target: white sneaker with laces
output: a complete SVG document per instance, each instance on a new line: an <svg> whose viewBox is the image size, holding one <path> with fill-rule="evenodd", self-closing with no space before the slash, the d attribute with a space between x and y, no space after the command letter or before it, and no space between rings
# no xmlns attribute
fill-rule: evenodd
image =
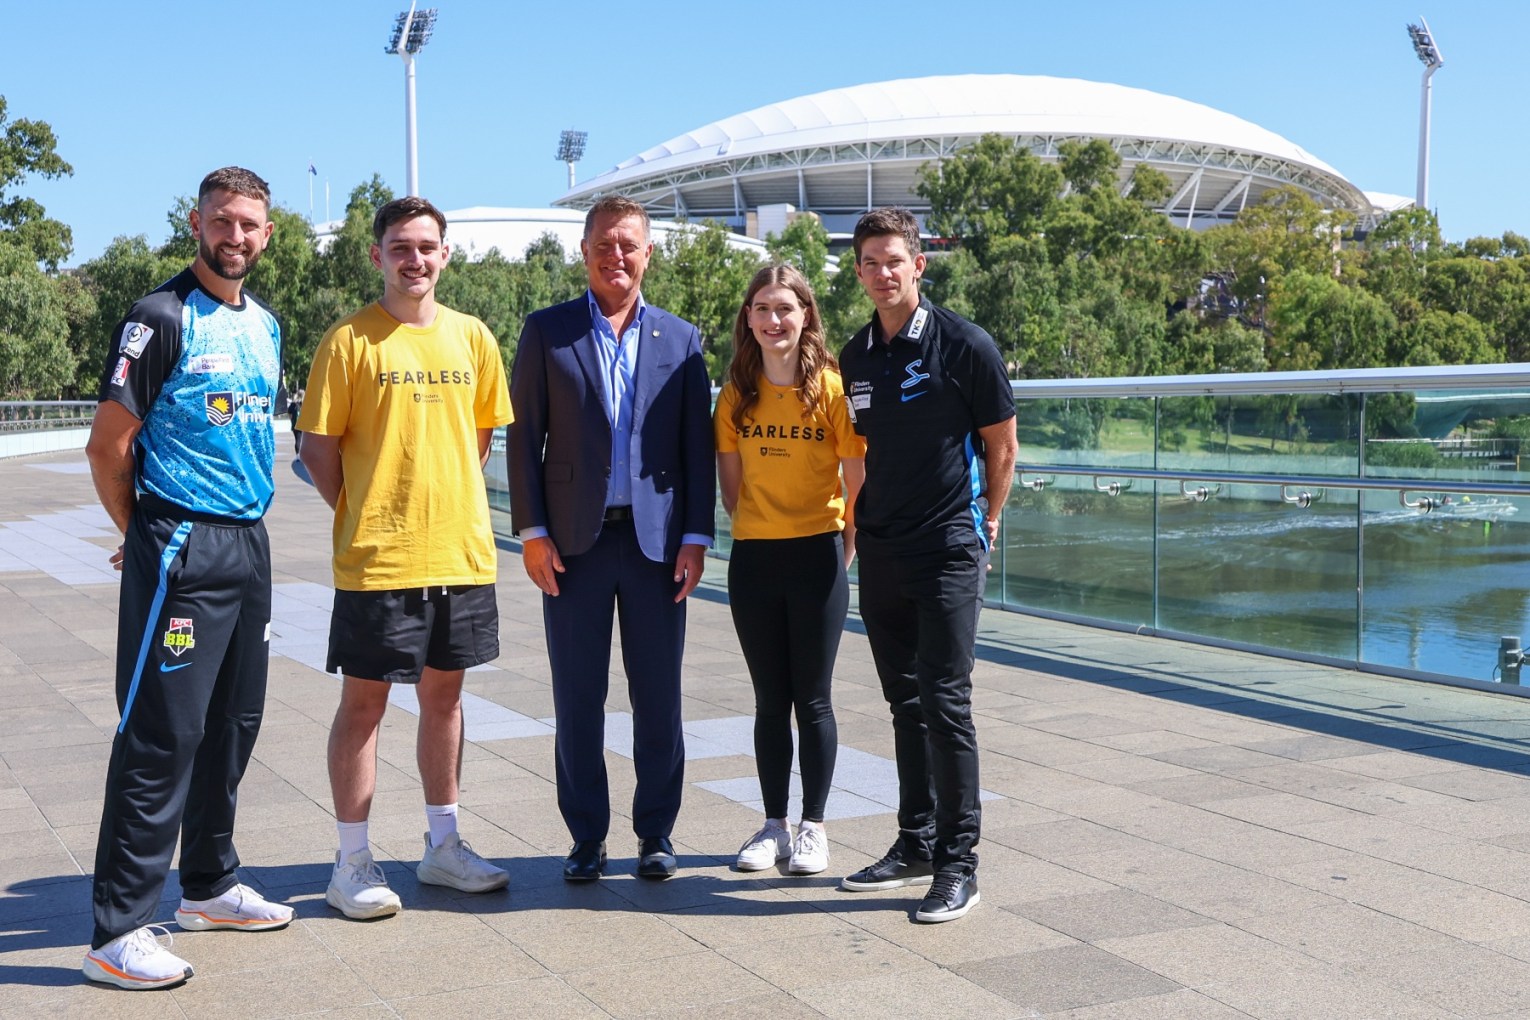
<svg viewBox="0 0 1530 1020"><path fill-rule="evenodd" d="M83 960L82 970L86 979L131 990L143 990L165 988L180 985L193 976L193 969L189 963L168 951L174 937L164 927L155 925L138 928L88 953ZM162 945L159 940L160 935L169 941Z"/></svg>
<svg viewBox="0 0 1530 1020"><path fill-rule="evenodd" d="M504 888L508 883L508 872L492 864L473 851L469 844L454 833L439 847L432 846L429 833L425 833L426 850L417 868L417 877L421 883L450 887L465 892L484 892Z"/></svg>
<svg viewBox="0 0 1530 1020"><path fill-rule="evenodd" d="M829 866L829 848L825 830L820 826L805 824L799 824L797 836L792 846L788 871L793 874L803 875L820 873Z"/></svg>
<svg viewBox="0 0 1530 1020"><path fill-rule="evenodd" d="M387 916L397 913L402 907L400 899L388 886L380 866L376 864L368 848L354 853L342 863L337 850L335 870L326 892L326 902L352 919L367 919Z"/></svg>
<svg viewBox="0 0 1530 1020"><path fill-rule="evenodd" d="M254 931L278 929L289 925L294 915L293 907L268 901L252 888L237 883L233 888L213 899L198 901L182 899L175 916L177 924L183 929L190 930L224 929Z"/></svg>
<svg viewBox="0 0 1530 1020"><path fill-rule="evenodd" d="M736 863L738 870L747 872L764 870L771 867L778 861L790 857L792 850L792 838L789 829L768 821L766 825L749 839L738 852Z"/></svg>

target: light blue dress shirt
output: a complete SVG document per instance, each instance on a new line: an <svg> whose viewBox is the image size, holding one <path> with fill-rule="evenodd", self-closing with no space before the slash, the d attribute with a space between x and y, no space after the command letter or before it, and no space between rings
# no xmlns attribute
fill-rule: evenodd
<svg viewBox="0 0 1530 1020"><path fill-rule="evenodd" d="M613 325L601 311L592 292L586 291L597 341L602 383L612 426L612 460L606 499L606 507L630 506L632 502L630 460L633 390L638 345L647 306L640 293L631 323L618 339Z"/></svg>

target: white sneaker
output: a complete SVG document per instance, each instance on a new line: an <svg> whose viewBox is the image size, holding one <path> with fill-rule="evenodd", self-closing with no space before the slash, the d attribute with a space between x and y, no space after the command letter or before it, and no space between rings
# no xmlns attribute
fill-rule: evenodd
<svg viewBox="0 0 1530 1020"><path fill-rule="evenodd" d="M288 925L294 917L293 907L268 901L252 888L238 884L220 896L209 900L195 901L183 898L175 916L177 924L183 929L190 930L226 929L252 931L279 929Z"/></svg>
<svg viewBox="0 0 1530 1020"><path fill-rule="evenodd" d="M369 849L362 849L341 862L337 850L335 870L326 892L326 902L352 919L367 919L387 916L397 913L402 907L400 899L388 886L380 866L375 863Z"/></svg>
<svg viewBox="0 0 1530 1020"><path fill-rule="evenodd" d="M796 839L792 846L788 871L793 874L817 874L827 869L829 861L829 848L825 830L820 826L800 824Z"/></svg>
<svg viewBox="0 0 1530 1020"><path fill-rule="evenodd" d="M82 969L85 979L132 990L158 989L180 985L193 976L193 969L189 963L168 951L174 937L163 927L155 925L138 928L88 953L83 960ZM168 940L164 945L159 942L158 935Z"/></svg>
<svg viewBox="0 0 1530 1020"><path fill-rule="evenodd" d="M742 846L737 855L736 865L739 871L759 871L772 867L777 861L790 857L792 850L792 839L789 829L778 826L768 821L764 827L756 833Z"/></svg>
<svg viewBox="0 0 1530 1020"><path fill-rule="evenodd" d="M508 871L491 864L475 852L458 834L454 833L439 847L432 846L428 831L425 835L426 850L416 870L420 883L450 887L466 892L483 892L500 889L508 884Z"/></svg>

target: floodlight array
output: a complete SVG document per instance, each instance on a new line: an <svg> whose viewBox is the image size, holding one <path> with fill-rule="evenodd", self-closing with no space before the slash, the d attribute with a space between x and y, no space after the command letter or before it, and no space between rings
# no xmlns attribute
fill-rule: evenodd
<svg viewBox="0 0 1530 1020"><path fill-rule="evenodd" d="M571 163L578 162L584 154L588 133L584 131L574 130L563 130L561 134L556 157L560 162Z"/></svg>
<svg viewBox="0 0 1530 1020"><path fill-rule="evenodd" d="M402 52L411 55L417 54L429 42L438 13L436 7L411 12L402 12L397 16L390 40L384 52L390 54L400 54L402 44ZM408 32L407 39L403 38L407 24Z"/></svg>

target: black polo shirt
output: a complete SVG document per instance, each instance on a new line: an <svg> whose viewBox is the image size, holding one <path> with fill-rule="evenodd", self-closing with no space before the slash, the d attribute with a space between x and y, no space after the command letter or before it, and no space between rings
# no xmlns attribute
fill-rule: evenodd
<svg viewBox="0 0 1530 1020"><path fill-rule="evenodd" d="M1012 390L997 344L987 332L952 312L922 298L919 307L890 343L883 340L877 315L850 340L840 355L841 370L854 428L867 441L866 478L854 511L858 546L871 552L884 548L914 551L974 542L987 544L977 499L981 492L978 469L982 443L977 430L1015 417Z"/></svg>

